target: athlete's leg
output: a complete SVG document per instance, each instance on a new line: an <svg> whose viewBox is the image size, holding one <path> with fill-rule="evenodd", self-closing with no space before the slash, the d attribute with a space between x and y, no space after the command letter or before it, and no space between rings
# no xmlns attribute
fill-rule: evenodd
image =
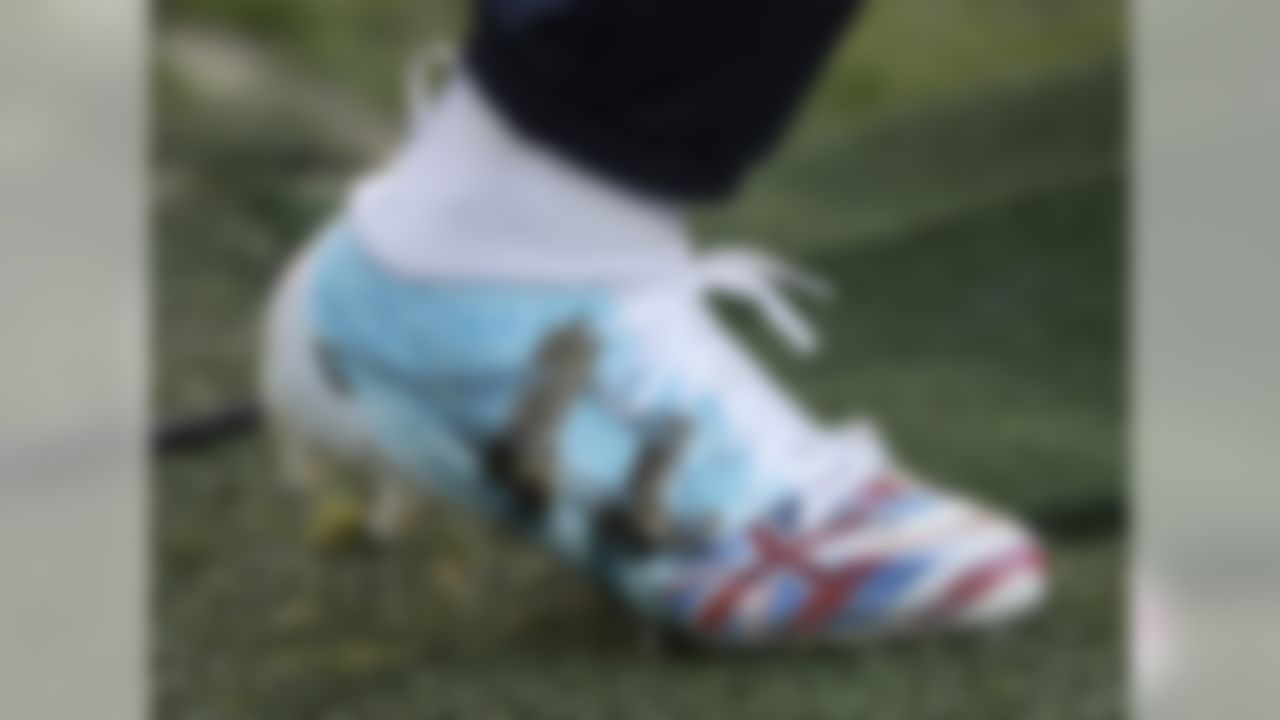
<svg viewBox="0 0 1280 720"><path fill-rule="evenodd" d="M812 286L781 262L747 251L698 257L681 220L685 203L727 191L774 140L855 2L820 0L785 5L754 0L485 0L466 62L438 101L427 106L395 160L360 185L347 212L308 250L304 338L276 349L301 348L315 382L299 389L284 421L332 444L358 450L458 507L514 529L591 575L644 614L709 639L731 642L802 637L827 639L887 631L1004 620L1035 606L1045 586L1035 539L1015 522L910 478L868 428L830 427L809 416L759 367L714 316L707 297L718 292L751 301L798 352L815 350L815 336L785 298L785 288Z"/></svg>
<svg viewBox="0 0 1280 720"><path fill-rule="evenodd" d="M635 187L681 198L717 196L730 192L749 168L774 142L862 0L807 0L798 3L775 0L480 0L467 60L486 95L520 128L577 160Z"/></svg>

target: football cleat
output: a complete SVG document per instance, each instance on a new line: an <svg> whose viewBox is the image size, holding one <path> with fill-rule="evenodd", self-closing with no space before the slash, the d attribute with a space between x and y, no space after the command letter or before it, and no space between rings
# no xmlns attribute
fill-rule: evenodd
<svg viewBox="0 0 1280 720"><path fill-rule="evenodd" d="M407 277L384 266L349 223L341 220L322 233L293 266L277 292L269 320L263 384L274 421L295 445L320 448L369 468L394 499L414 490L520 534L591 577L645 618L710 644L731 645L824 642L929 629L997 624L1023 615L1041 602L1046 588L1045 557L1034 537L1016 521L910 477L867 424L826 428L799 409L752 360L714 316L708 297L719 292L750 302L799 351L814 351L818 337L787 301L783 287L821 292L813 279L760 253L731 249L689 261L683 272L617 287Z"/></svg>

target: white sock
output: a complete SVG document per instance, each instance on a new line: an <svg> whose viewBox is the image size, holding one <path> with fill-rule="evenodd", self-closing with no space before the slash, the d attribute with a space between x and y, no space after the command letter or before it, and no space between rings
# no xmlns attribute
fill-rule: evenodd
<svg viewBox="0 0 1280 720"><path fill-rule="evenodd" d="M514 130L464 74L454 79L390 165L359 185L352 200L354 224L374 255L396 271L417 277L578 284L628 284L678 272L687 265L690 252L681 209L612 184L571 164L548 147L532 141Z"/></svg>

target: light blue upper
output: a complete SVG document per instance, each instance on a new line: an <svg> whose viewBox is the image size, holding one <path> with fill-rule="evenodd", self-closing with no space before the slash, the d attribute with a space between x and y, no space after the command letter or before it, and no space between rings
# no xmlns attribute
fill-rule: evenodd
<svg viewBox="0 0 1280 720"><path fill-rule="evenodd" d="M348 224L340 223L329 228L321 240L313 290L313 326L357 396L386 451L413 476L455 500L502 521L509 513L508 501L477 465L476 451L503 429L530 376L538 350L551 332L575 322L584 323L599 337L601 352L590 391L577 402L559 435L560 459L565 468L561 489L565 504L550 530L558 551L585 559L590 549L579 510L620 497L647 428L678 413L692 420L696 433L667 492L668 509L675 521L697 524L712 518L727 528L740 525L774 500L759 489L769 484L752 482L748 447L732 433L715 398L672 392L640 409L629 397L640 360L631 341L614 321L615 307L607 293L584 289L427 281L397 276L371 257Z"/></svg>
<svg viewBox="0 0 1280 720"><path fill-rule="evenodd" d="M823 527L801 527L796 509L808 499L780 479L753 477L752 447L732 431L717 398L679 387L679 378L671 378L671 390L643 402L632 396L646 369L643 355L618 318L619 307L608 292L547 286L429 281L398 276L371 258L350 226L338 222L319 238L311 300L314 329L386 457L428 490L530 536L618 592L641 612L722 640L821 629L842 632L870 624L886 614L956 543L944 543L874 560L874 568L863 568L858 557L816 570L819 551L867 527L892 526L939 506L933 493L896 483L883 499L851 482L849 494L833 504ZM589 390L580 396L557 436L562 474L554 502L544 515L530 520L483 466L484 447L502 431L532 375L537 354L550 333L574 323L587 325L601 349ZM695 432L663 499L675 523L701 527L716 521L716 531L694 544L649 555L603 554L592 524L596 507L621 500L638 451L649 430L676 413L692 421ZM779 556L767 547L779 542L794 549ZM856 573L857 584L840 585L841 574Z"/></svg>

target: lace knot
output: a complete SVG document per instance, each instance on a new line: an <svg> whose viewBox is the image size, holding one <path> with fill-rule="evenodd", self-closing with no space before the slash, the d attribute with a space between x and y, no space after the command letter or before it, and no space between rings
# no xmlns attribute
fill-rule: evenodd
<svg viewBox="0 0 1280 720"><path fill-rule="evenodd" d="M835 293L824 280L764 252L736 247L707 253L695 267L695 281L701 291L742 301L751 306L774 332L794 351L806 357L820 350L820 337L808 320L796 309L786 294L786 289L796 291L816 300L828 301Z"/></svg>

